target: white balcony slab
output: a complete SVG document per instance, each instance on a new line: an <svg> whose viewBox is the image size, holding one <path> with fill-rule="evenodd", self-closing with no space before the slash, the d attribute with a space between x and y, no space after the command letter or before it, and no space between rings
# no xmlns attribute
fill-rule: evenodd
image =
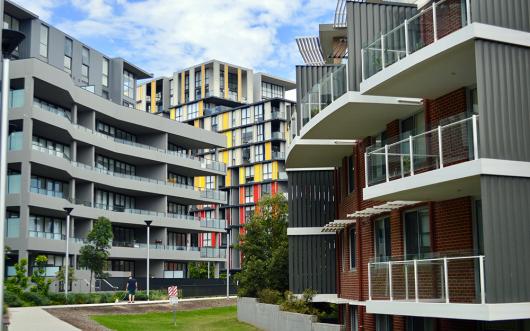
<svg viewBox="0 0 530 331"><path fill-rule="evenodd" d="M475 304L471 303L442 303L424 302L396 301L370 300L366 302L366 312L372 314L382 314L408 316L459 319L489 321L521 319L530 318L530 303L526 302L522 303Z"/></svg>
<svg viewBox="0 0 530 331"><path fill-rule="evenodd" d="M354 140L342 141L319 139L302 139L299 137L295 137L288 147L286 161L286 168L326 168L339 166L342 158L347 155L351 154L353 150Z"/></svg>
<svg viewBox="0 0 530 331"><path fill-rule="evenodd" d="M372 199L381 201L404 200L438 201L467 196L476 196L480 195L480 175L506 176L523 177L530 177L530 163L526 162L494 159L479 159L477 160L469 161L414 175L367 187L363 189L363 197L366 201Z"/></svg>
<svg viewBox="0 0 530 331"><path fill-rule="evenodd" d="M476 83L475 39L483 39L530 47L530 33L479 23L472 23L407 56L363 81L360 85L360 93L367 95L400 96L407 97L435 99L459 88L472 85Z"/></svg>
<svg viewBox="0 0 530 331"><path fill-rule="evenodd" d="M333 102L309 120L300 132L301 139L362 139L366 137L371 136L385 129L386 124L396 119L406 118L419 111L422 107L422 99L389 97L381 96L363 95L358 92L350 91L340 97Z"/></svg>

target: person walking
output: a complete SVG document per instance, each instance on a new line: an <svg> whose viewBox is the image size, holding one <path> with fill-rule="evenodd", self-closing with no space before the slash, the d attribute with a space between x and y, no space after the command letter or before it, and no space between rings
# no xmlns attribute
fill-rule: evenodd
<svg viewBox="0 0 530 331"><path fill-rule="evenodd" d="M137 289L137 281L132 275L130 272L128 282L127 280L126 290L128 293L128 299L129 297L128 303L134 303L135 297L135 293Z"/></svg>

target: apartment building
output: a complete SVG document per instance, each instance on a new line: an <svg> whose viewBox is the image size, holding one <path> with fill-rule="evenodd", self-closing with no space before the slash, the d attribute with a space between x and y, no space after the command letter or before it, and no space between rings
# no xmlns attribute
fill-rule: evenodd
<svg viewBox="0 0 530 331"><path fill-rule="evenodd" d="M295 83L263 73L254 73L251 69L213 60L177 72L170 78L157 78L139 86L137 106L144 111L163 112L172 119L206 130L223 134L227 141L226 147L196 150L195 154L210 160L216 160L227 165L226 176L195 176L194 181L195 186L207 189L219 189L227 194L227 204L200 204L195 207L194 212L196 216L207 219L216 218L225 220L231 229L231 245L237 243L244 223L250 216L261 197L267 194L284 193L287 188L287 176L285 172L285 158L288 121L295 103L285 99L285 92L295 88ZM226 248L226 238L217 233L203 233L199 239L201 245L219 245ZM239 250L233 249L231 253L231 269L241 269L241 258Z"/></svg>
<svg viewBox="0 0 530 331"><path fill-rule="evenodd" d="M289 181L289 219L290 289L297 294L310 287L319 291L315 300L339 304L340 322L349 330L530 330L530 301L528 241L529 235L530 154L529 142L530 116L528 101L530 69L530 7L527 1L451 0L429 1L369 1L339 1L334 23L320 25L319 36L297 40L306 64L297 67L298 106L290 121L294 137L288 148L286 163Z"/></svg>
<svg viewBox="0 0 530 331"><path fill-rule="evenodd" d="M7 271L9 276L14 272L12 265L22 258L28 258L30 273L37 255L48 256L47 276L53 276L64 264L66 236L70 237L70 265L76 268L76 281L71 284L73 291L88 291L88 271L78 269L78 254L97 217L104 216L111 220L114 235L108 268L111 277L127 277L130 271L139 279L146 277L146 256L150 249L150 276L156 278L187 278L188 264L193 261L208 261L218 274L220 265L226 258L225 250L215 245L198 245L201 233L223 233L226 226L223 220L211 218L206 222L191 213L190 206L207 203L226 203L226 193L218 190L195 187L193 181L194 176L223 176L226 172L225 164L194 155L189 151L205 148L225 148L227 144L224 135L193 127L159 115L135 110L137 81L153 76L124 59L108 57L48 24L27 10L9 1L4 2L4 27L25 32L26 38L15 52L10 68L9 134L7 200L6 243L10 248ZM66 207L72 208L70 233L66 233ZM145 220L152 220L149 243Z"/></svg>

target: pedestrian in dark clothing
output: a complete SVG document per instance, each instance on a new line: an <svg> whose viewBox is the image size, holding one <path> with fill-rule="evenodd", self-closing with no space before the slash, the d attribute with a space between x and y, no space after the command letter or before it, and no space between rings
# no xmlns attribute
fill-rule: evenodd
<svg viewBox="0 0 530 331"><path fill-rule="evenodd" d="M134 303L135 297L135 293L137 289L137 281L134 277L133 279L132 273L130 273L128 281L127 280L126 290L128 293L129 301L127 302L132 303Z"/></svg>

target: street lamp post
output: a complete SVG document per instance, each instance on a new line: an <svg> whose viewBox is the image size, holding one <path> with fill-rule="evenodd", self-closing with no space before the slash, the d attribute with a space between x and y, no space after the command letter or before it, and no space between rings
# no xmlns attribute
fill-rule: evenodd
<svg viewBox="0 0 530 331"><path fill-rule="evenodd" d="M64 277L65 281L64 286L65 297L67 298L68 294L69 270L69 248L70 226L70 215L73 209L74 208L68 207L66 207L62 209L64 209L66 213L66 240L65 261L65 266L64 270L65 274Z"/></svg>
<svg viewBox="0 0 530 331"><path fill-rule="evenodd" d="M25 37L24 34L18 31L7 29L2 29L2 53L3 57L2 66L2 82L1 105L0 128L0 308L3 307L3 301L4 289L3 289L5 269L5 251L4 247L6 206L5 201L6 196L7 162L8 119L8 100L10 87L9 70L9 59L12 53Z"/></svg>
<svg viewBox="0 0 530 331"><path fill-rule="evenodd" d="M229 299L229 291L230 271L230 227L229 225L225 228L227 235L227 240L226 259L226 298Z"/></svg>
<svg viewBox="0 0 530 331"><path fill-rule="evenodd" d="M149 281L150 267L150 226L152 222L152 220L145 220L145 223L147 227L147 262L146 287L147 299L149 302L150 279Z"/></svg>

